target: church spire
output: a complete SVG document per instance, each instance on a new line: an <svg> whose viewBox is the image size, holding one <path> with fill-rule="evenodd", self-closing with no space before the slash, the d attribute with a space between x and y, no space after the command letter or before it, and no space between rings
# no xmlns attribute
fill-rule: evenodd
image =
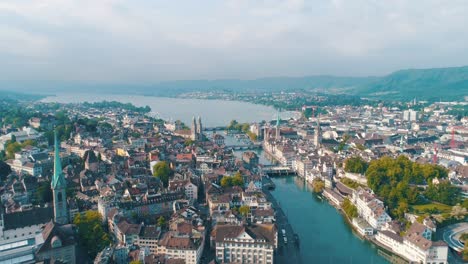
<svg viewBox="0 0 468 264"><path fill-rule="evenodd" d="M54 222L61 224L66 224L69 222L67 206L66 191L66 182L62 170L60 155L60 149L59 142L57 136L57 131L54 131L54 172L52 181L51 186L53 194L54 214Z"/></svg>
<svg viewBox="0 0 468 264"><path fill-rule="evenodd" d="M52 182L52 189L55 189L63 187L64 188L66 187L66 183L64 178L63 176L61 163L60 154L60 149L59 142L57 137L57 133L58 132L54 131L54 172Z"/></svg>

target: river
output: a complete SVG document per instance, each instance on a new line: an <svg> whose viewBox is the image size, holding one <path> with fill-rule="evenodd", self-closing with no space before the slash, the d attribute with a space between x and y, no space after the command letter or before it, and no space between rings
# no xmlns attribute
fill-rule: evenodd
<svg viewBox="0 0 468 264"><path fill-rule="evenodd" d="M41 102L78 103L85 102L118 101L124 103L131 103L137 106L151 106L152 114L166 120L180 120L189 126L193 116L201 116L203 124L207 127L224 126L228 125L231 120L235 119L239 122L258 122L264 120L268 121L276 119L277 111L272 107L268 106L236 101L209 100L193 99L169 98L147 96L129 95L116 95L94 94L72 93L66 93L44 98ZM298 115L297 112L286 111L280 113L280 118L285 119Z"/></svg>
<svg viewBox="0 0 468 264"><path fill-rule="evenodd" d="M283 178L272 178L277 188L271 192L280 205L287 217L294 231L299 235L301 250L300 252L303 263L347 263L351 264L370 263L377 264L389 262L378 254L378 249L370 243L361 239L355 234L339 212L325 201L320 200L312 191L300 178L292 177L287 177Z"/></svg>

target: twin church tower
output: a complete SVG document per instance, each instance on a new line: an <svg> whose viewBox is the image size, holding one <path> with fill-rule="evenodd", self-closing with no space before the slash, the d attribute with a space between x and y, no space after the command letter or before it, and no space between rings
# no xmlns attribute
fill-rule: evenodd
<svg viewBox="0 0 468 264"><path fill-rule="evenodd" d="M196 119L194 116L192 120L191 131L191 139L195 141L202 140L203 140L203 128L201 118L200 116Z"/></svg>

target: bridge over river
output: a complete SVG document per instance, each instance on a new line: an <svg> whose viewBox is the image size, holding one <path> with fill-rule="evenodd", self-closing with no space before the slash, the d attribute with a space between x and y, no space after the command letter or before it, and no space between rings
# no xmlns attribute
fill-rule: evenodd
<svg viewBox="0 0 468 264"><path fill-rule="evenodd" d="M287 166L268 165L265 165L262 170L264 173L268 175L273 177L276 176L283 176L296 175L296 172L291 168Z"/></svg>

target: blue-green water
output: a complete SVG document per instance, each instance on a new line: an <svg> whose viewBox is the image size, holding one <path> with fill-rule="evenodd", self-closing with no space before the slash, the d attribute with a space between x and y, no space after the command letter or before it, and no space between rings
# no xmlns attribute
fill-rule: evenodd
<svg viewBox="0 0 468 264"><path fill-rule="evenodd" d="M301 254L303 263L351 263L355 264L364 263L373 263L377 264L389 262L379 255L376 247L370 243L361 239L354 234L339 212L325 201L318 199L311 189L299 179L294 177L289 177L285 178L273 178L276 188L272 193L287 216L292 227L299 236L301 245Z"/></svg>

